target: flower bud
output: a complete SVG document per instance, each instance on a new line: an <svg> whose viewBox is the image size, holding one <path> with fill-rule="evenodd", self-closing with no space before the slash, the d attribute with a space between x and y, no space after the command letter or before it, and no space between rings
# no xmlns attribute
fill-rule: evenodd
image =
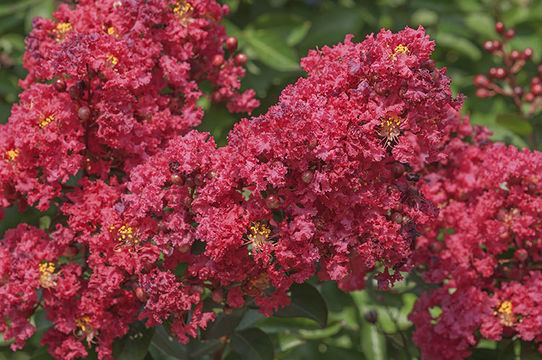
<svg viewBox="0 0 542 360"><path fill-rule="evenodd" d="M212 65L215 67L220 67L224 62L224 56L221 54L217 54L213 56L212 61Z"/></svg>
<svg viewBox="0 0 542 360"><path fill-rule="evenodd" d="M266 206L270 209L276 209L280 207L280 203L278 198L274 195L269 195L266 199Z"/></svg>
<svg viewBox="0 0 542 360"><path fill-rule="evenodd" d="M375 309L367 311L364 315L364 319L368 322L372 324L375 324L378 320L378 313Z"/></svg>
<svg viewBox="0 0 542 360"><path fill-rule="evenodd" d="M514 254L515 259L521 262L525 262L526 261L528 257L528 253L527 250L523 249L517 249Z"/></svg>
<svg viewBox="0 0 542 360"><path fill-rule="evenodd" d="M90 115L90 110L88 106L81 106L78 110L78 115L79 119L83 121L87 121L89 119Z"/></svg>
<svg viewBox="0 0 542 360"><path fill-rule="evenodd" d="M59 78L54 81L54 87L57 91L62 92L64 92L66 89L66 84L64 80L65 79Z"/></svg>
<svg viewBox="0 0 542 360"><path fill-rule="evenodd" d="M213 290L211 294L211 299L216 303L222 303L224 300L225 299L222 290L216 289L217 290Z"/></svg>
<svg viewBox="0 0 542 360"><path fill-rule="evenodd" d="M516 33L515 29L508 29L505 33L505 38L510 39L514 37L515 37Z"/></svg>
<svg viewBox="0 0 542 360"><path fill-rule="evenodd" d="M487 88L489 86L490 82L488 78L485 75L479 74L474 77L474 84L479 87L483 88Z"/></svg>
<svg viewBox="0 0 542 360"><path fill-rule="evenodd" d="M524 49L522 53L522 59L524 60L528 60L533 56L534 52L532 48L528 47Z"/></svg>
<svg viewBox="0 0 542 360"><path fill-rule="evenodd" d="M238 45L238 41L236 37L230 36L226 39L225 44L228 51L232 52L236 50Z"/></svg>
<svg viewBox="0 0 542 360"><path fill-rule="evenodd" d="M243 66L247 63L248 59L247 55L243 53L238 53L235 57L234 61L236 66Z"/></svg>

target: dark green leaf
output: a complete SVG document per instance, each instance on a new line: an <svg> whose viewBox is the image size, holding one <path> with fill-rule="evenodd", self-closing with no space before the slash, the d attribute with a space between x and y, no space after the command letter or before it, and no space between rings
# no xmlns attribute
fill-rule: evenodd
<svg viewBox="0 0 542 360"><path fill-rule="evenodd" d="M267 334L258 328L249 328L233 334L230 344L232 350L241 356L241 358L245 360L270 360L274 359L274 349L273 344Z"/></svg>
<svg viewBox="0 0 542 360"><path fill-rule="evenodd" d="M143 328L141 330L125 336L121 339L115 341L113 345L113 352L115 360L143 360L148 351L148 348L153 338L154 329Z"/></svg>
<svg viewBox="0 0 542 360"><path fill-rule="evenodd" d="M225 345L218 339L211 339L213 340L200 341L194 340L188 343L188 357L192 359L200 359L202 356L211 354L217 351Z"/></svg>
<svg viewBox="0 0 542 360"><path fill-rule="evenodd" d="M289 306L281 309L275 313L275 316L282 317L304 317L314 320L323 327L327 324L328 313L327 304L317 289L313 286L307 283L302 284L294 284L291 289L291 302Z"/></svg>
<svg viewBox="0 0 542 360"><path fill-rule="evenodd" d="M533 129L531 124L526 120L518 114L511 113L509 114L501 114L497 116L496 123L520 135L528 135L532 133Z"/></svg>
<svg viewBox="0 0 542 360"><path fill-rule="evenodd" d="M188 359L187 355L188 351L187 346L178 342L177 340L170 336L166 329L161 324L155 328L154 336L152 337L151 344L161 352L166 355L172 356L174 358L183 360Z"/></svg>
<svg viewBox="0 0 542 360"><path fill-rule="evenodd" d="M344 8L331 9L311 19L312 23L311 29L307 35L303 40L301 44L303 53L309 49L315 48L316 46L331 45L337 42L344 40L346 34L357 34L362 26L363 18L368 13L359 7L350 9ZM362 39L356 39L359 41Z"/></svg>
<svg viewBox="0 0 542 360"><path fill-rule="evenodd" d="M479 360L498 359L499 355L497 351L492 349L485 349L481 348L483 349L474 349L470 357L467 358L470 360ZM514 357L510 358L508 359L514 359Z"/></svg>
<svg viewBox="0 0 542 360"><path fill-rule="evenodd" d="M54 360L54 359L48 352L46 347L40 347L33 352L31 357L30 360Z"/></svg>
<svg viewBox="0 0 542 360"><path fill-rule="evenodd" d="M242 308L236 309L230 314L221 313L217 316L215 320L202 335L202 339L217 339L223 336L232 334L241 321L244 315L245 310L247 309Z"/></svg>
<svg viewBox="0 0 542 360"><path fill-rule="evenodd" d="M266 316L258 312L259 311L254 309L250 309L245 312L245 313L241 321L237 327L239 330L251 327L256 323L261 320L266 319Z"/></svg>
<svg viewBox="0 0 542 360"><path fill-rule="evenodd" d="M498 352L497 360L513 359L515 356L514 341L509 339L503 339L497 343L497 354Z"/></svg>

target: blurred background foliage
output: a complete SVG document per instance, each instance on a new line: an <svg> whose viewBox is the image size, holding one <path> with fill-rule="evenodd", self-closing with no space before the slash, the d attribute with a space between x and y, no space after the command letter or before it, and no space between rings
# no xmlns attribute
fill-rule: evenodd
<svg viewBox="0 0 542 360"><path fill-rule="evenodd" d="M255 89L262 104L254 113L261 113L277 101L282 89L302 75L298 62L310 49L341 42L346 34L352 33L358 41L384 27L397 32L405 26L416 27L421 24L437 45L433 58L439 67L447 67L454 93L466 94L464 113L469 114L473 123L488 126L494 133L494 138L521 147L527 146L526 137L529 131L515 126L513 122L497 122L498 116L517 112L511 100L500 97L481 99L475 97L474 76L479 73L486 74L490 66L500 66L497 58L481 49L484 40L498 38L494 28L495 19L501 19L507 27L514 27L518 33L509 45L521 50L528 46L534 48L534 55L518 78L525 88L542 58L542 0L386 0L366 1L344 0L221 0L232 9L225 22L229 34L239 38L239 49L247 54L249 59L244 87ZM206 339L186 346L173 343L162 327L151 332L134 329L136 336L119 341L116 359L166 360L196 358L252 359L418 359L420 354L409 339L413 328L406 317L424 287L415 274L404 274L408 277L388 292L378 291L369 279L366 291L347 294L340 292L333 283L315 284L319 292L313 293L314 287L302 288L296 295L303 306L313 309L309 314L290 309L285 313L265 319L253 309L247 309L225 316L214 330L207 331ZM36 16L49 17L58 4L57 0L0 0L0 123L6 122L12 105L20 91L16 82L26 74L20 63L24 50L24 38L31 29L31 21ZM207 111L200 129L210 131L220 145L225 144L227 134L239 117L228 113L224 107L205 99L200 103ZM34 320L39 330L24 351L13 354L8 349L8 344L0 342L0 359L50 359L45 350L39 347L39 333L50 325L39 312ZM512 359L518 356L519 344L513 341L503 341L499 343L482 342L472 355L471 359ZM21 215L14 211L8 212L0 225L0 233L20 222L39 224L47 220L47 214L31 211ZM229 346L223 347L223 335L232 338ZM540 114L533 120L541 126Z"/></svg>

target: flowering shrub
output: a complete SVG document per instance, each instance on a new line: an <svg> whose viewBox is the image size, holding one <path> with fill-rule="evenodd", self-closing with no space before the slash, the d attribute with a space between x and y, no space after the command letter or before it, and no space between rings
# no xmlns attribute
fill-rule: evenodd
<svg viewBox="0 0 542 360"><path fill-rule="evenodd" d="M210 82L214 88L213 99L226 100L231 111L250 111L258 104L251 89L239 95L239 79L246 71L235 63L232 46L228 47L229 58L224 58L225 29L217 23L228 9L212 1L199 1L193 5L187 2L153 1L149 2L81 1L74 10L63 3L54 15L56 20L36 18L33 32L28 36L24 64L30 73L21 84L28 89L22 95L19 104L14 106L10 120L2 129L0 151L5 159L0 166L1 191L0 202L5 207L17 199L46 211L52 198L62 195L62 186L81 169L84 177L109 178L113 173L120 178L173 137L184 133L200 123L203 112L196 103L204 94L200 87L203 82Z"/></svg>
<svg viewBox="0 0 542 360"><path fill-rule="evenodd" d="M39 340L56 359L85 358L95 351L99 359L112 359L114 343L141 327L165 329L181 343L210 334L213 323L250 306L269 317L289 305L298 287L311 279L334 280L343 291L364 289L368 274L374 274L380 288L387 289L416 267L423 269L425 281L439 286L417 300L410 318L417 327L414 338L425 358L465 358L482 337L494 341L513 334L527 341L542 342L539 330L540 262L541 154L490 143L486 128L474 128L459 113L463 96L452 97L446 72L429 59L435 46L421 27L393 33L385 29L357 44L349 34L341 44L312 51L300 62L307 75L283 90L279 100L265 114L240 121L229 134L227 146L217 148L210 134L194 130L203 117L202 98L225 103L229 111L250 113L258 104L253 90L239 92L247 56L237 51L237 38L227 36L220 22L229 9L213 1L108 1L80 1L76 7L61 5L52 20L38 18L28 39L24 62L29 74L20 84L25 89L7 124L0 126L0 206L35 207L52 215L51 223L37 228L23 223L6 232L0 244L0 330L13 350L21 349L35 331L35 312L43 310L52 325ZM370 311L365 319L374 325L379 317Z"/></svg>
<svg viewBox="0 0 542 360"><path fill-rule="evenodd" d="M426 282L440 285L435 289L424 293L416 303L410 317L416 327L413 339L421 349L424 358L464 359L482 338L499 341L504 337L517 336L521 339L538 343L542 341L540 308L542 279L540 274L542 223L542 185L540 177L542 170L542 153L508 147L502 144L471 145L456 138L448 146L448 159L433 172L424 176L423 194L440 208L439 220L419 238L415 259L426 270L423 277Z"/></svg>

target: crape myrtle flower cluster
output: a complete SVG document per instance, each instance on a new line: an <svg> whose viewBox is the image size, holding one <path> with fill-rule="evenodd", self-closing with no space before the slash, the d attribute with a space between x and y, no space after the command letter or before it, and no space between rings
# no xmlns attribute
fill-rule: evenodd
<svg viewBox="0 0 542 360"><path fill-rule="evenodd" d="M239 94L240 78L244 76L245 54L236 53L237 39L227 36L219 22L229 9L211 0L181 1L152 0L148 1L80 1L74 8L62 3L53 15L53 20L37 18L33 23L34 29L26 40L27 50L23 60L29 74L21 84L25 90L12 110L8 123L0 126L0 215L7 206L18 206L21 211L31 205L40 210L57 209L49 228L41 230L25 225L7 231L0 245L2 256L0 260L0 330L6 340L13 339L12 349L20 349L36 329L29 321L36 308L43 308L54 325L42 338L42 344L50 344L49 351L60 360L87 356L85 345L95 344L100 358L110 358L113 339L126 335L130 324L137 320L141 302L135 285L142 271L150 273L161 252L156 245L150 244L134 249L140 238L135 229L123 223L116 211L129 171L153 155L171 139L184 134L200 123L203 113L197 102L204 96L225 103L230 111L249 112L258 105L253 89ZM178 298L179 307L189 309L199 295Z"/></svg>
<svg viewBox="0 0 542 360"><path fill-rule="evenodd" d="M460 102L452 98L447 77L428 58L434 46L421 29L407 29L396 34L384 30L360 43L353 43L349 35L343 44L309 53L301 63L309 75L283 91L278 103L262 116L242 120L229 135L227 146L217 149L207 134L193 132L171 141L167 147L133 170L119 209L124 223L137 224L137 231L163 249L164 262L150 273L140 276L140 285L147 298L144 315L150 327L168 314L174 317L183 312L174 300L180 289L187 295L204 290L227 311L253 301L267 315L290 302L286 292L294 281L300 283L317 273L321 280L335 279L344 290L362 289L368 271L379 270L378 278L383 289L401 277L400 271L408 269L407 261L418 232L436 215L436 210L416 188L417 172L429 162L439 160L447 123L454 120ZM186 263L182 279L173 277L179 263ZM167 288L155 286L153 276L164 277Z"/></svg>
<svg viewBox="0 0 542 360"><path fill-rule="evenodd" d="M234 51L237 43L228 42L224 27L218 24L228 8L210 0L188 1L80 1L74 9L63 3L54 14L54 20L37 18L33 22L34 29L26 40L27 48L23 61L29 74L21 84L26 90L13 110L8 124L0 128L0 197L0 205L6 207L16 200L37 206L40 210L47 210L51 199L62 194L62 184L83 169L84 175L106 179L113 172L123 174L152 154L172 137L183 134L200 123L204 111L196 103L203 95L225 101L231 111L249 112L258 105L253 89L239 94L240 79L246 71L235 62ZM204 95L201 84L211 84L213 94ZM223 59L218 64L215 57Z"/></svg>
<svg viewBox="0 0 542 360"><path fill-rule="evenodd" d="M410 318L416 327L413 338L425 359L465 359L482 339L497 341L515 336L527 342L542 343L542 276L540 272L542 260L542 152L521 150L498 143L491 144L485 139L487 134L468 133L468 129L462 135L472 137L474 146L458 138L452 139L446 148L448 158L423 177L422 193L440 208L439 219L419 238L414 260L423 269L425 282L438 285L435 289L425 292L415 304Z"/></svg>
<svg viewBox="0 0 542 360"><path fill-rule="evenodd" d="M15 351L36 331L30 320L36 308L42 308L53 325L40 339L56 359L86 357L91 346L101 359L112 359L112 341L126 335L132 325L143 320L148 327L166 322L177 340L185 343L213 320L216 312L203 304L209 300L226 312L253 302L267 315L290 302L287 291L293 282L301 283L313 275L338 281L343 290L362 289L366 273L377 269L381 287L386 288L411 267L408 261L416 237L436 216L437 211L418 189L419 173L428 163L445 160L442 143L450 137L448 128L462 102L452 97L444 69L437 69L429 58L434 46L422 29L406 29L396 34L384 30L360 43L353 43L350 36L339 46L311 52L301 63L309 75L283 91L280 101L264 115L240 122L229 136L228 145L218 149L208 134L188 130L199 123L203 112L197 105L203 80L214 86L213 101L227 101L231 111L249 111L257 105L252 91L237 94L246 56L234 55L236 44L217 23L227 10L212 1L82 1L74 9L62 4L52 20L38 19L28 41L25 62L30 74L21 84L26 88L8 123L0 128L0 183L2 207L14 204L46 210L52 202L58 207L49 227L41 230L24 224L7 231L0 245L0 329Z"/></svg>

